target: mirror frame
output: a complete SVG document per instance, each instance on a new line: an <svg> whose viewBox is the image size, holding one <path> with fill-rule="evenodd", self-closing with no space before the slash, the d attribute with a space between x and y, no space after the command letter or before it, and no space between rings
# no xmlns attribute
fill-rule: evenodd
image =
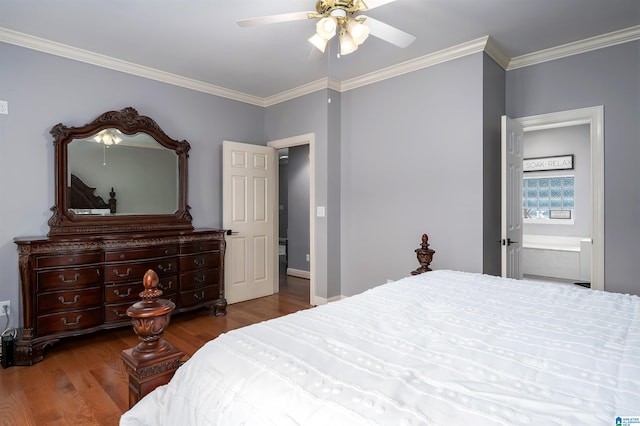
<svg viewBox="0 0 640 426"><path fill-rule="evenodd" d="M50 210L54 213L47 223L50 227L49 236L70 236L82 234L103 234L125 232L137 232L193 230L192 219L187 202L188 153L191 147L186 140L178 141L170 138L153 119L140 115L133 107L127 107L119 111L107 111L83 127L69 127L59 123L49 131L54 138L55 205ZM67 178L69 169L68 158L68 146L73 140L88 138L107 128L115 128L128 135L139 133L146 133L162 146L174 151L178 157L178 210L173 214L91 215L75 214L67 208L68 193Z"/></svg>

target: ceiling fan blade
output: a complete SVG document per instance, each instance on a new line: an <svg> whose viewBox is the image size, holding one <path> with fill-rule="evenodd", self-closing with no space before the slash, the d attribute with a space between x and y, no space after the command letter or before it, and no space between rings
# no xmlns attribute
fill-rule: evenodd
<svg viewBox="0 0 640 426"><path fill-rule="evenodd" d="M237 24L242 27L246 27L260 25L298 20L309 19L310 15L316 12L295 12L291 13L252 18L239 20L238 19Z"/></svg>
<svg viewBox="0 0 640 426"><path fill-rule="evenodd" d="M370 10L383 5L396 1L397 0L362 0L362 1L366 6L366 10Z"/></svg>
<svg viewBox="0 0 640 426"><path fill-rule="evenodd" d="M383 40L402 48L409 46L416 38L416 37L392 26L372 18L366 16L365 25L370 29L370 34Z"/></svg>

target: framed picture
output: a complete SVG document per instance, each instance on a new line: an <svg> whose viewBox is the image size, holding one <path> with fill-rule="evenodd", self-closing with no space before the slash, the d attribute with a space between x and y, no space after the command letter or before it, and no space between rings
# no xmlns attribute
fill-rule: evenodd
<svg viewBox="0 0 640 426"><path fill-rule="evenodd" d="M526 172L555 170L565 170L574 169L574 154L568 155L547 157L529 158L523 160L523 171Z"/></svg>
<svg viewBox="0 0 640 426"><path fill-rule="evenodd" d="M550 210L549 213L549 218L552 219L571 219L571 210Z"/></svg>

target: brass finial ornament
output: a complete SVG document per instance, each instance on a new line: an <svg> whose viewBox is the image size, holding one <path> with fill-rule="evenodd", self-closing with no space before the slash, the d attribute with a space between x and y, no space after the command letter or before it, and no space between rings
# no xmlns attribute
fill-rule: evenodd
<svg viewBox="0 0 640 426"><path fill-rule="evenodd" d="M411 272L412 275L417 275L425 272L432 271L432 270L429 266L435 253L435 251L429 248L428 238L428 234L423 234L421 240L421 247L415 250L418 261L420 264L419 268Z"/></svg>

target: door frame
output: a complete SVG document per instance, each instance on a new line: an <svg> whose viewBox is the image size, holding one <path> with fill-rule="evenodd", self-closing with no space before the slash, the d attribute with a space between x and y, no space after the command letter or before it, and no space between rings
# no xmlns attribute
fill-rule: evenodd
<svg viewBox="0 0 640 426"><path fill-rule="evenodd" d="M267 142L267 146L278 149L304 145L309 145L309 205L310 227L309 231L310 239L310 278L309 301L310 305L318 305L315 294L316 294L316 224L314 212L315 200L315 133L309 133ZM276 185L276 191L279 191L279 173L276 173L277 178ZM278 253L277 240L275 240L275 253ZM279 288L279 278L276 281L276 292ZM276 223L276 229L279 229L279 224ZM280 219L276 215L276 221ZM277 271L279 275L279 267Z"/></svg>
<svg viewBox="0 0 640 426"><path fill-rule="evenodd" d="M532 131L588 124L590 128L590 172L591 180L590 184L591 198L591 238L592 242L591 253L591 289L605 290L604 279L604 158L604 106L598 106L518 118L514 119L521 124L526 137L526 133Z"/></svg>

